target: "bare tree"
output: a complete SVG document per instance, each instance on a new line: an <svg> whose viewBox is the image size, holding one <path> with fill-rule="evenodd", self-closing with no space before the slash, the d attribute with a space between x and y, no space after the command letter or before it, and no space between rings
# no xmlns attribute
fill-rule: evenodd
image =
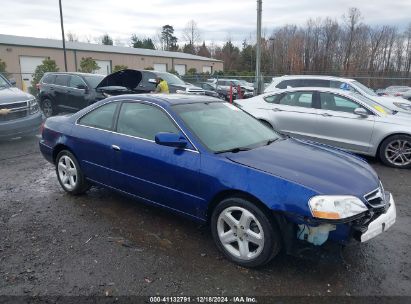
<svg viewBox="0 0 411 304"><path fill-rule="evenodd" d="M187 41L188 44L194 46L199 43L201 39L201 35L197 24L194 20L190 20L186 25L184 29L182 34L183 40Z"/></svg>
<svg viewBox="0 0 411 304"><path fill-rule="evenodd" d="M70 31L68 31L66 35L67 42L68 41L72 42L76 41L79 41L78 35Z"/></svg>
<svg viewBox="0 0 411 304"><path fill-rule="evenodd" d="M346 35L345 39L346 43L345 49L344 68L345 72L348 73L350 66L353 49L357 35L359 24L361 19L361 15L360 11L356 8L350 8L347 15L343 15L343 18L346 25Z"/></svg>

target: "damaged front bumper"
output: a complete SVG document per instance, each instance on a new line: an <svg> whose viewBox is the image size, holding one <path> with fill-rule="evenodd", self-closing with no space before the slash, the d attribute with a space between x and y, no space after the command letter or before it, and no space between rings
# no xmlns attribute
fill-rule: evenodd
<svg viewBox="0 0 411 304"><path fill-rule="evenodd" d="M391 194L388 192L388 207L385 212L381 214L377 217L371 221L364 227L354 227L357 233L354 233L354 238L361 242L367 241L386 231L395 223L396 219L396 208L394 200Z"/></svg>
<svg viewBox="0 0 411 304"><path fill-rule="evenodd" d="M303 217L289 213L285 214L284 222L288 223L287 228L283 232L286 243L290 243L290 248L295 246L291 243L300 242L310 245L319 246L328 241L335 242L341 244L347 244L350 240L354 239L360 242L365 242L388 230L396 222L396 208L394 200L392 196L389 192L385 192L385 203L383 207L375 208L370 208L366 213L359 215L354 218L342 220L320 220L307 217Z"/></svg>

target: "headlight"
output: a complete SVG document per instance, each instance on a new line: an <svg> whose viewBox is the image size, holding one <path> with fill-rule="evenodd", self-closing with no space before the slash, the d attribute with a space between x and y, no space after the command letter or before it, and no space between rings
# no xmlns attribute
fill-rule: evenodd
<svg viewBox="0 0 411 304"><path fill-rule="evenodd" d="M179 94L184 94L187 92L184 90L176 90L176 93Z"/></svg>
<svg viewBox="0 0 411 304"><path fill-rule="evenodd" d="M411 104L407 103L395 102L393 102L394 105L404 110L406 110L411 111Z"/></svg>
<svg viewBox="0 0 411 304"><path fill-rule="evenodd" d="M36 100L34 99L30 100L29 101L29 113L30 115L33 114L37 113L39 110L39 106Z"/></svg>
<svg viewBox="0 0 411 304"><path fill-rule="evenodd" d="M352 196L323 196L319 195L321 196L316 196L310 199L309 204L308 202L313 217L323 219L343 219L351 217L359 214L368 210L362 201L356 197Z"/></svg>
<svg viewBox="0 0 411 304"><path fill-rule="evenodd" d="M104 92L102 92L102 95L107 98L113 96L111 94Z"/></svg>

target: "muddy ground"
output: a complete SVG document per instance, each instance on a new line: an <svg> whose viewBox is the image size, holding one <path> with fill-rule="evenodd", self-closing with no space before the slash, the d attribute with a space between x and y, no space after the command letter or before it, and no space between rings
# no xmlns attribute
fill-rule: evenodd
<svg viewBox="0 0 411 304"><path fill-rule="evenodd" d="M331 259L306 260L282 254L263 269L252 270L239 267L225 260L214 245L208 229L157 208L146 206L137 201L107 190L94 188L85 196L73 197L65 193L58 184L53 166L44 160L38 151L38 138L33 137L0 143L0 295L158 295L345 295L349 296L368 295L411 295L411 195L411 170L399 170L385 167L374 160L368 160L380 175L386 189L392 192L397 204L397 222L389 231L364 244L352 243L342 251L342 259L337 255Z"/></svg>

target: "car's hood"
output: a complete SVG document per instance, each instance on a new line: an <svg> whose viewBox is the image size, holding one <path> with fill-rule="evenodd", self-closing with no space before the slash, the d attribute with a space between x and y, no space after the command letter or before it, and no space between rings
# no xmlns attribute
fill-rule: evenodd
<svg viewBox="0 0 411 304"><path fill-rule="evenodd" d="M387 102L391 103L396 102L406 103L411 105L411 102L401 97L385 96L376 96L374 97L373 97L376 101Z"/></svg>
<svg viewBox="0 0 411 304"><path fill-rule="evenodd" d="M228 158L233 161L258 170L292 181L309 188L321 194L337 195L354 195L360 198L367 193L375 189L379 186L379 180L377 175L373 169L364 161L358 157L330 147L289 138L283 140L281 139L267 146L242 152L226 154Z"/></svg>
<svg viewBox="0 0 411 304"><path fill-rule="evenodd" d="M6 88L0 88L0 104L4 104L32 99L34 98L33 96L27 93L26 93L15 87L10 87Z"/></svg>
<svg viewBox="0 0 411 304"><path fill-rule="evenodd" d="M142 75L141 71L129 69L124 69L126 70L121 70L108 75L97 85L96 89L104 87L123 87L129 90L133 90L138 86L142 79Z"/></svg>

